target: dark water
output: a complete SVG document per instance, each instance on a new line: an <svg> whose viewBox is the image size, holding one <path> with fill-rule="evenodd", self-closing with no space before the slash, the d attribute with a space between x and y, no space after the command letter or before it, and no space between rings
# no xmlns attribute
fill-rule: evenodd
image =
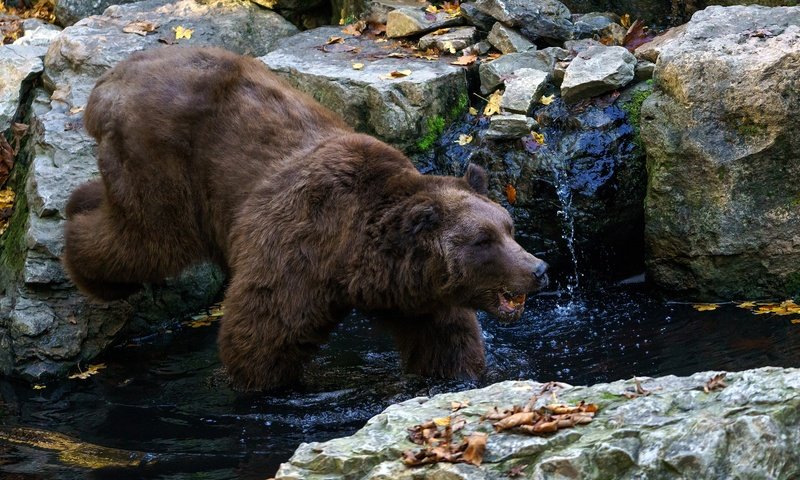
<svg viewBox="0 0 800 480"><path fill-rule="evenodd" d="M768 365L800 367L800 324L791 324L791 317L758 316L729 304L711 312L697 312L688 305L672 304L656 299L637 287L618 288L583 294L582 300L573 304L551 295L529 299L524 319L512 326L503 326L491 319L483 319L488 356L488 373L478 382L432 381L400 374L399 359L387 337L362 316L354 314L336 332L308 370L304 389L272 395L237 395L219 381L215 342L216 327L182 328L112 350L103 360L109 366L87 380L66 380L37 391L26 385L1 383L0 421L4 427L21 426L58 432L92 444L149 453L150 464L138 467L89 469L59 459L57 452L0 441L0 478L63 478L262 479L270 476L301 442L318 441L350 434L389 404L420 395L471 388L502 380L530 378L540 381L558 380L580 385L646 375L683 374L712 369L738 370Z"/></svg>

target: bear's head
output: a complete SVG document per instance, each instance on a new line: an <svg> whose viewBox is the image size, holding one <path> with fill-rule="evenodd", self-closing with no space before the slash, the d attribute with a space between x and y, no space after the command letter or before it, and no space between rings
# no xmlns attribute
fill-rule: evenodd
<svg viewBox="0 0 800 480"><path fill-rule="evenodd" d="M464 176L441 187L429 202L421 202L414 207L408 217L418 232L428 230L441 256L441 266L446 279L440 293L443 300L449 304L483 310L503 321L510 322L518 320L523 312L526 294L540 290L548 284L546 263L523 249L515 240L513 223L509 214L503 207L489 199L486 172L479 166L470 163Z"/></svg>

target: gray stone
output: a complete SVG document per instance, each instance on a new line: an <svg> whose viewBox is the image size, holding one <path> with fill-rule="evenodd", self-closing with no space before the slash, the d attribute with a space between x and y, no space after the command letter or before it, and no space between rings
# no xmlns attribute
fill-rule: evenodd
<svg viewBox="0 0 800 480"><path fill-rule="evenodd" d="M442 52L453 53L462 50L475 42L478 37L476 27L456 27L445 33L441 34L431 33L421 37L418 43L418 47L422 50L426 50L430 48L436 48Z"/></svg>
<svg viewBox="0 0 800 480"><path fill-rule="evenodd" d="M657 36L651 41L639 46L634 52L635 56L640 60L644 60L656 63L661 50L671 43L673 40L681 38L685 33L687 28L686 24L670 29Z"/></svg>
<svg viewBox="0 0 800 480"><path fill-rule="evenodd" d="M574 38L578 39L589 38L604 38L612 41L612 45L622 45L627 30L619 24L619 18L616 14L610 13L605 13L593 12L585 14L573 16Z"/></svg>
<svg viewBox="0 0 800 480"><path fill-rule="evenodd" d="M390 38L396 38L410 36L430 32L441 28L455 26L463 24L463 18L459 16L454 16L444 12L439 12L435 14L431 14L420 8L399 8L388 13L386 27L386 35Z"/></svg>
<svg viewBox="0 0 800 480"><path fill-rule="evenodd" d="M10 55L15 59L25 58L26 74L3 75L4 79L13 78L16 96L10 99L19 121L29 124L32 135L24 144L16 163L25 167L14 180L14 189L24 201L18 201L0 251L0 279L8 299L7 311L10 327L0 326L0 337L11 339L11 355L0 356L0 371L31 379L41 376L62 374L79 362L87 361L100 353L123 332L147 332L169 320L197 310L211 302L221 287L223 279L219 270L206 266L191 269L179 278L166 280L165 285L151 286L124 301L101 303L90 302L78 292L65 275L59 260L63 246L63 224L65 204L70 193L75 187L98 174L94 153L95 143L83 129L83 108L97 77L121 60L138 51L161 46L163 42L190 45L214 45L242 53L263 54L281 37L296 33L297 29L276 14L243 0L222 0L209 5L187 0L172 1L150 1L109 7L103 15L86 18L63 30L48 48L16 45L0 47L0 59L10 52L31 51L31 55ZM123 32L124 27L135 21L150 21L157 25L157 30L144 36ZM45 54L43 81L47 88L30 91L35 75L43 69L40 56ZM177 25L194 30L191 39L174 40Z"/></svg>
<svg viewBox="0 0 800 480"><path fill-rule="evenodd" d="M567 68L561 86L561 94L565 101L572 102L597 95L623 87L634 78L634 69L637 60L625 47L615 46L608 47L602 46L595 46L587 49L575 57Z"/></svg>
<svg viewBox="0 0 800 480"><path fill-rule="evenodd" d="M23 36L13 42L14 45L20 45L46 47L59 35L61 28L38 19L26 19L23 23Z"/></svg>
<svg viewBox="0 0 800 480"><path fill-rule="evenodd" d="M800 136L796 133L800 118L800 7L737 7L710 7L695 14L682 33L662 47L655 66L654 91L642 106L642 136L648 155L648 183L645 232L648 278L663 288L701 298L787 298L800 295L800 216L797 209L800 196Z"/></svg>
<svg viewBox="0 0 800 480"><path fill-rule="evenodd" d="M94 15L98 15L103 13L105 9L112 5L127 3L131 3L137 0L56 0L55 7L56 22L60 25L65 27L73 24L84 18Z"/></svg>
<svg viewBox="0 0 800 480"><path fill-rule="evenodd" d="M531 130L536 124L535 120L522 114L497 114L490 118L489 127L484 134L485 138L494 140L503 139L513 139L523 137L530 134Z"/></svg>
<svg viewBox="0 0 800 480"><path fill-rule="evenodd" d="M467 2L460 5L461 14L468 24L472 25L485 32L488 32L496 22L494 18L480 11L473 2Z"/></svg>
<svg viewBox="0 0 800 480"><path fill-rule="evenodd" d="M16 45L2 45L0 49L0 77L3 81L0 85L0 131L6 131L17 114L22 100L25 93L32 88L34 81L44 69L42 59L46 52L46 48L34 46Z"/></svg>
<svg viewBox="0 0 800 480"><path fill-rule="evenodd" d="M504 54L520 52L524 52L530 50L535 50L536 46L515 30L505 26L501 23L497 21L494 25L488 35L487 40L497 49Z"/></svg>
<svg viewBox="0 0 800 480"><path fill-rule="evenodd" d="M481 422L480 417L495 407L502 409L524 404L537 395L536 408L552 401L552 394L541 395L544 384L531 381L507 381L481 389L411 399L389 407L352 436L325 441L302 444L287 463L282 464L274 478L278 480L296 479L317 480L339 478L362 479L466 480L507 478L507 473L512 467L525 465L524 478L641 479L692 478L793 478L800 475L800 417L797 413L800 406L800 369L766 368L726 374L727 388L706 394L703 385L718 372L704 372L685 377L639 378L649 395L628 399L622 394L633 390L633 382L629 380L584 387L561 384L555 392L558 401L573 404L583 401L598 404L599 410L591 424L560 430L552 435L536 437L510 432L495 433L490 422ZM408 428L434 418L453 416L450 405L453 401L469 403L456 414L465 419L464 437L477 430L489 434L482 465L438 463L414 468L405 467L399 459L403 451L421 448L408 440Z"/></svg>
<svg viewBox="0 0 800 480"><path fill-rule="evenodd" d="M564 43L564 48L571 53L569 54L573 57L581 53L587 49L593 47L599 47L604 45L593 39L580 39L578 40L569 40Z"/></svg>
<svg viewBox="0 0 800 480"><path fill-rule="evenodd" d="M450 64L452 57L429 61L416 57L402 58L387 57L388 50L380 47L385 45L360 37L347 38L345 45L358 51L326 52L317 47L325 44L328 38L341 32L338 27L324 27L304 32L281 43L280 48L260 59L272 70L282 76L295 87L311 95L327 107L344 117L346 121L360 131L371 134L408 152L415 150L420 139L429 133L431 118L453 119L458 104L466 106L467 82L465 70ZM411 74L405 77L389 79L385 78L391 71L410 70ZM352 63L362 63L364 67L359 70L352 68Z"/></svg>
<svg viewBox="0 0 800 480"><path fill-rule="evenodd" d="M492 47L487 41L483 40L476 43L466 48L465 50L472 54L484 55L490 51Z"/></svg>
<svg viewBox="0 0 800 480"><path fill-rule="evenodd" d="M558 44L572 37L571 13L568 8L557 0L478 0L474 3L477 9L510 27L518 28L523 35L533 42L540 39Z"/></svg>
<svg viewBox="0 0 800 480"><path fill-rule="evenodd" d="M555 60L550 52L540 51L532 51L534 52L513 53L504 55L491 62L485 62L480 65L479 70L479 74L482 94L487 94L495 90L498 86L502 85L505 79L521 68L530 68L540 70L547 73L551 73L554 66Z"/></svg>
<svg viewBox="0 0 800 480"><path fill-rule="evenodd" d="M634 72L636 80L648 80L652 78L655 70L655 64L648 61L641 60L636 63Z"/></svg>
<svg viewBox="0 0 800 480"><path fill-rule="evenodd" d="M515 113L527 114L541 97L542 92L550 78L550 74L540 70L524 68L516 71L513 76L505 81L505 90L500 105L503 110Z"/></svg>

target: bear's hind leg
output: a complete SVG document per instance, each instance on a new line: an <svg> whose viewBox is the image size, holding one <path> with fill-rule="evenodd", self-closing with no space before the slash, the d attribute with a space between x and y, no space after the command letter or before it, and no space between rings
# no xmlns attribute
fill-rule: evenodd
<svg viewBox="0 0 800 480"><path fill-rule="evenodd" d="M100 179L96 179L82 184L72 192L68 200L65 211L67 218L71 218L80 213L96 209L100 207L105 193L104 190L105 187Z"/></svg>
<svg viewBox="0 0 800 480"><path fill-rule="evenodd" d="M428 376L447 378L466 378L473 379L479 377L485 369L485 355L481 331L474 310L460 308L452 308L435 314L410 321L392 322L391 327L400 349L404 364L407 372Z"/></svg>

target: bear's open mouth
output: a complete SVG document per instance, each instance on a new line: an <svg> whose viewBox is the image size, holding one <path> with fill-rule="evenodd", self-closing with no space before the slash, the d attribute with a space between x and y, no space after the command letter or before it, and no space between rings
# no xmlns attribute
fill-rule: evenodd
<svg viewBox="0 0 800 480"><path fill-rule="evenodd" d="M502 315L515 316L521 313L524 308L524 303L526 298L526 294L516 294L512 293L507 290L498 293L499 304L498 309Z"/></svg>

